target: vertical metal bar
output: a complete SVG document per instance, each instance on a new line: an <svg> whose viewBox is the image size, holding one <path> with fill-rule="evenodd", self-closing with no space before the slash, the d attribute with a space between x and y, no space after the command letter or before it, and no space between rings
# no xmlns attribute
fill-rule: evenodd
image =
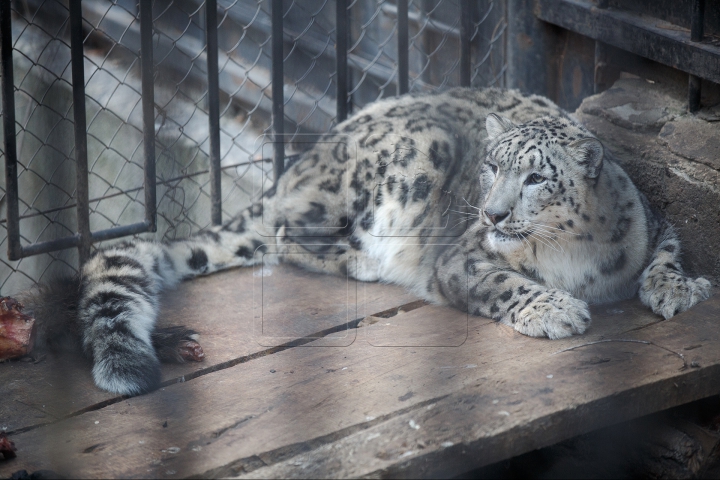
<svg viewBox="0 0 720 480"><path fill-rule="evenodd" d="M598 93L602 92L610 88L609 82L614 81L614 79L607 78L613 76L609 71L610 67L608 64L607 45L595 39L595 60L594 81L593 92ZM608 8L609 0L597 0L597 8Z"/></svg>
<svg viewBox="0 0 720 480"><path fill-rule="evenodd" d="M461 26L460 33L460 85L468 87L471 85L471 43L473 27L473 21L472 8L474 3L469 1L460 1Z"/></svg>
<svg viewBox="0 0 720 480"><path fill-rule="evenodd" d="M509 32L510 30L509 25L510 23L508 13L508 6L509 0L505 0L501 2L502 8L502 18L505 28L503 29L502 40L502 61L503 67L502 76L499 83L501 88L508 88L508 56Z"/></svg>
<svg viewBox="0 0 720 480"><path fill-rule="evenodd" d="M691 19L691 41L696 42L701 42L704 32L704 20L705 0L693 0L692 4Z"/></svg>
<svg viewBox="0 0 720 480"><path fill-rule="evenodd" d="M688 111L692 113L696 112L700 109L701 91L701 85L702 79L699 77L691 74L689 75L688 90Z"/></svg>
<svg viewBox="0 0 720 480"><path fill-rule="evenodd" d="M207 56L208 91L209 134L210 154L210 186L211 208L211 221L213 225L220 225L222 222L220 144L219 107L219 92L217 10L217 0L206 0L206 34Z"/></svg>
<svg viewBox="0 0 720 480"><path fill-rule="evenodd" d="M353 34L353 29L352 27L353 23L352 7L347 9L347 36L346 36L348 44L352 44ZM352 68L347 68L347 84L348 92L352 92L354 84L354 72ZM352 93L348 93L347 104L347 114L352 116L353 110L353 97Z"/></svg>
<svg viewBox="0 0 720 480"><path fill-rule="evenodd" d="M338 124L347 118L348 110L348 68L347 55L348 33L348 19L347 0L337 0L336 5L336 72L337 88L336 95L337 105L336 110L337 120Z"/></svg>
<svg viewBox="0 0 720 480"><path fill-rule="evenodd" d="M153 33L152 0L140 0L141 60L141 65L143 129L144 164L145 222L149 231L153 232L157 231L156 216L156 179L155 156L155 122L154 99L154 77L153 44L152 39Z"/></svg>
<svg viewBox="0 0 720 480"><path fill-rule="evenodd" d="M604 69L607 67L605 55L605 47L603 43L599 41L595 41L594 64L594 94L601 93L605 89L604 86L603 77Z"/></svg>
<svg viewBox="0 0 720 480"><path fill-rule="evenodd" d="M274 158L273 162L274 176L275 184L284 172L284 96L283 47L283 4L282 0L272 0L272 25L271 29L272 33L271 45L272 53L272 115L274 139Z"/></svg>
<svg viewBox="0 0 720 480"><path fill-rule="evenodd" d="M80 243L78 247L80 264L82 265L89 257L92 241L89 222L89 202L87 148L87 135L85 101L85 84L83 43L84 37L82 25L82 2L78 0L68 2L69 7L70 25L72 86L73 90L73 110L76 168L76 204L78 233L80 237Z"/></svg>
<svg viewBox="0 0 720 480"><path fill-rule="evenodd" d="M693 0L691 14L691 41L696 42L702 41L704 30L704 18L705 0ZM689 112L695 112L700 109L701 91L701 87L702 79L694 75L690 74L688 88L688 108Z"/></svg>
<svg viewBox="0 0 720 480"><path fill-rule="evenodd" d="M398 87L397 91L399 96L409 91L409 51L408 6L408 0L397 0L398 41Z"/></svg>
<svg viewBox="0 0 720 480"><path fill-rule="evenodd" d="M22 249L20 241L19 224L19 212L17 166L17 156L14 93L14 80L12 50L11 1L0 1L0 44L2 67L2 92L3 124L5 163L6 187L6 209L8 244L8 258L13 261L22 258Z"/></svg>

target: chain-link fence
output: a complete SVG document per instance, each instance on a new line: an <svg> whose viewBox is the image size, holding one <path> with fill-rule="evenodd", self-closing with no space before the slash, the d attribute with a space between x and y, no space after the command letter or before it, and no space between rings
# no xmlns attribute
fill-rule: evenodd
<svg viewBox="0 0 720 480"><path fill-rule="evenodd" d="M75 235L78 230L69 4L69 0L18 0L11 3L20 241L24 246ZM137 0L87 0L82 3L90 231L94 232L142 221L145 214L140 15ZM157 232L140 235L160 240L184 237L210 224L210 154L207 33L205 3L197 0L156 0L152 3L157 201ZM259 138L272 132L272 21L270 0L217 0L217 16L219 123L222 216L227 219L249 204L272 174L273 163ZM470 10L470 76L472 86L504 85L505 6L503 0L467 2L471 7L460 7L462 0L414 0L407 6L408 90L431 91L460 84L461 8ZM307 147L307 140L330 129L337 121L336 2L325 0L283 1L283 97L287 155ZM369 0L347 1L347 106L350 112L380 98L397 94L401 75L398 51L400 2ZM51 275L78 270L78 249L70 248L10 261L4 253L0 257L0 291L4 295L14 294ZM1 251L8 250L5 184L2 180Z"/></svg>

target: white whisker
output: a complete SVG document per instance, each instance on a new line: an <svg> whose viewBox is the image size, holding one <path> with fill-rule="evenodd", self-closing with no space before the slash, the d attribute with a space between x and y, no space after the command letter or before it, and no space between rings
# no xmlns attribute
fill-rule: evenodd
<svg viewBox="0 0 720 480"><path fill-rule="evenodd" d="M559 243L555 233L553 232L548 232L538 228L537 228L533 230L533 233L536 233L546 239L555 243L559 245ZM561 239L566 241L568 240L566 239Z"/></svg>
<svg viewBox="0 0 720 480"><path fill-rule="evenodd" d="M540 227L535 226L532 230L532 231L540 233L552 239L557 242L559 233L557 232L550 231L546 230L541 227ZM559 239L567 242L569 240L566 238L561 238Z"/></svg>
<svg viewBox="0 0 720 480"><path fill-rule="evenodd" d="M463 197L461 197L469 207L473 208L479 211L481 210L481 209L472 205Z"/></svg>
<svg viewBox="0 0 720 480"><path fill-rule="evenodd" d="M535 237L536 239L550 248L556 251L564 253L563 247L554 239L542 233L535 231L530 235ZM558 248L553 247L552 244L553 242Z"/></svg>
<svg viewBox="0 0 720 480"><path fill-rule="evenodd" d="M480 215L474 212L466 212L454 210L449 210L449 211L460 214L465 215L469 215L477 217L480 217Z"/></svg>
<svg viewBox="0 0 720 480"><path fill-rule="evenodd" d="M532 233L528 236L536 240L540 243L553 250L557 252L561 252L561 251L549 244L544 241L538 236L534 233Z"/></svg>
<svg viewBox="0 0 720 480"><path fill-rule="evenodd" d="M541 223L536 222L528 221L529 224L535 226L541 226L548 229L557 230L564 233L572 235L583 235L578 233L572 232L562 228L554 227L545 223L546 222L539 222Z"/></svg>
<svg viewBox="0 0 720 480"><path fill-rule="evenodd" d="M470 218L466 218L462 219L451 227L448 229L452 229L463 223L474 219L474 217L468 217Z"/></svg>
<svg viewBox="0 0 720 480"><path fill-rule="evenodd" d="M515 236L519 238L523 242L532 250L532 247L530 243L525 237L526 236L516 233Z"/></svg>

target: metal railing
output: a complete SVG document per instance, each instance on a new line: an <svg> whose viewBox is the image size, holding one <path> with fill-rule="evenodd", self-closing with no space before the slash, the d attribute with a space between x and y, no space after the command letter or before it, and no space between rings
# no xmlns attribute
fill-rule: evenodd
<svg viewBox="0 0 720 480"><path fill-rule="evenodd" d="M596 94L602 75L601 70L611 63L612 59L607 57L605 45L609 45L641 56L688 73L688 111L695 112L700 108L701 82L703 78L720 84L720 46L716 42L704 41L705 0L692 0L687 18L690 28L686 29L652 17L624 10L622 2L613 7L609 0L598 0L594 3L589 0L538 0L537 18L596 40L595 66L596 76Z"/></svg>
<svg viewBox="0 0 720 480"><path fill-rule="evenodd" d="M319 134L345 119L353 110L384 96L461 85L504 84L505 0L470 2L454 0L376 1L364 0L259 0L100 0L96 1L28 0L21 2L0 2L2 37L3 154L6 167L4 194L6 217L0 223L6 230L8 260L0 259L0 289L4 295L26 288L51 273L75 270L100 242L143 233L157 239L181 237L229 217L249 203L259 178L280 177L287 157L308 146L297 143L298 134ZM271 159L248 139L262 134L274 141Z"/></svg>
<svg viewBox="0 0 720 480"><path fill-rule="evenodd" d="M14 88L13 79L11 11L10 2L1 2L0 13L2 24L2 89L6 175L8 260L16 260L25 257L72 247L78 247L81 262L89 257L91 243L156 230L156 184L155 171L153 59L152 52L152 6L150 2L141 2L140 13L142 44L142 85L145 165L144 163L145 221L92 232L90 232L89 209L86 108L73 108L76 170L76 188L75 195L78 232L74 235L23 246L20 237L15 119ZM70 1L69 7L73 105L85 105L85 81L81 3Z"/></svg>

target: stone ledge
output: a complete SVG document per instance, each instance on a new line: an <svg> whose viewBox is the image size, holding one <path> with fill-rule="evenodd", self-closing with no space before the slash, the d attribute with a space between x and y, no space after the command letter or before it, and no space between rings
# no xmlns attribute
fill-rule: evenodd
<svg viewBox="0 0 720 480"><path fill-rule="evenodd" d="M684 254L683 263L687 272L694 275L704 275L716 285L720 285L720 127L712 108L693 116L684 112L683 93L663 85L636 78L623 78L610 89L600 94L586 98L575 113L576 118L601 139L606 147L616 158L653 205L677 228L682 241Z"/></svg>

